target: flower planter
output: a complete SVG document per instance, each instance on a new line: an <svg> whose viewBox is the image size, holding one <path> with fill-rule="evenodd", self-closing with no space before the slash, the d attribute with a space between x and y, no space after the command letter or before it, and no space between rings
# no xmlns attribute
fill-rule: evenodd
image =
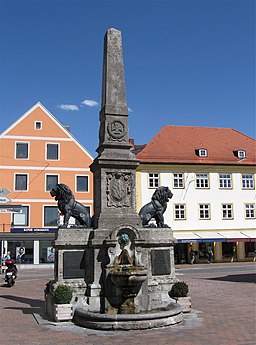
<svg viewBox="0 0 256 345"><path fill-rule="evenodd" d="M175 301L176 299L176 303L177 303L181 306L183 314L184 313L189 313L191 310L191 297L187 296L189 297L174 297Z"/></svg>
<svg viewBox="0 0 256 345"><path fill-rule="evenodd" d="M53 304L53 317L55 321L65 321L72 320L73 316L73 305L71 304Z"/></svg>

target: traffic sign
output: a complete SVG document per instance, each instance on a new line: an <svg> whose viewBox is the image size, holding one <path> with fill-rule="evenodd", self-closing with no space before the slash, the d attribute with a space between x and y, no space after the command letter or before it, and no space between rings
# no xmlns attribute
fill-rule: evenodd
<svg viewBox="0 0 256 345"><path fill-rule="evenodd" d="M0 187L0 195L1 197L4 196L8 195L9 194L13 192L8 189L9 188L4 187Z"/></svg>
<svg viewBox="0 0 256 345"><path fill-rule="evenodd" d="M5 196L0 196L0 204L4 204L9 202L12 200L10 199Z"/></svg>

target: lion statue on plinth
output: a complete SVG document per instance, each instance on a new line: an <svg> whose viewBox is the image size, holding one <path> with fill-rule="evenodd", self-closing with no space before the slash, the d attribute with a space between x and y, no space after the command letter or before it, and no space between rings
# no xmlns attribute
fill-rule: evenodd
<svg viewBox="0 0 256 345"><path fill-rule="evenodd" d="M150 227L149 222L152 218L154 218L158 227L162 228L165 227L170 227L166 224L164 224L164 219L163 215L166 210L167 206L167 202L173 197L173 194L169 188L161 186L156 189L152 197L150 202L144 205L141 209L139 213L140 219L141 217L143 227Z"/></svg>
<svg viewBox="0 0 256 345"><path fill-rule="evenodd" d="M82 204L75 200L73 193L67 185L60 183L55 186L50 192L50 195L55 198L56 201L58 201L58 207L62 215L64 215L64 222L63 227L67 227L69 220L72 215L75 219L79 222L80 226L87 227L91 227L91 218L88 209Z"/></svg>

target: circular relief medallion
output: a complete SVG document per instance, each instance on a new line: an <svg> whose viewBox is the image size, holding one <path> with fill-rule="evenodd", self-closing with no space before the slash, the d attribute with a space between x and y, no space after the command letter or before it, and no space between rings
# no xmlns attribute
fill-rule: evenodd
<svg viewBox="0 0 256 345"><path fill-rule="evenodd" d="M108 132L111 137L115 139L120 139L125 135L125 131L124 124L120 121L116 120L108 124Z"/></svg>

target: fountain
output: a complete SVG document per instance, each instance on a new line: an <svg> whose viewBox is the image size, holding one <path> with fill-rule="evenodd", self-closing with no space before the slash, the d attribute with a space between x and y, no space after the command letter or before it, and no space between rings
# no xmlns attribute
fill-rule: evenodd
<svg viewBox="0 0 256 345"><path fill-rule="evenodd" d="M115 29L110 29L105 33L102 90L102 104L101 104L98 154L90 168L94 176L94 205L93 228L59 228L55 244L56 257L55 266L55 279L52 285L58 282L63 282L73 286L75 295L73 302L74 313L73 322L82 327L104 330L122 330L143 329L168 326L182 321L183 315L178 304L170 298L168 293L176 281L174 261L174 247L175 241L172 230L163 220L163 214L172 195L168 187L161 187L157 189L152 197L152 201L143 207L138 216L136 209L135 173L139 163L131 150L128 133L128 108L126 102L122 48L121 32ZM156 227L152 226L148 223L152 217L156 220ZM80 264L74 264L75 257Z"/></svg>

